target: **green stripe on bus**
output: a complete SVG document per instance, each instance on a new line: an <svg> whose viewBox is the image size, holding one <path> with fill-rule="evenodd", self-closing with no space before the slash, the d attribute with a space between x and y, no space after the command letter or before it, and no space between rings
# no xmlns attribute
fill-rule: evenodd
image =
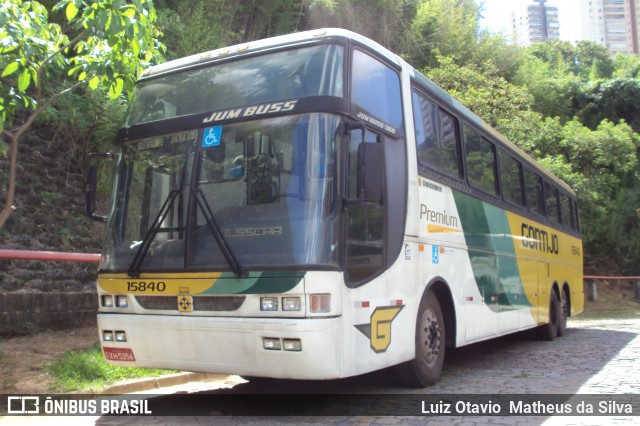
<svg viewBox="0 0 640 426"><path fill-rule="evenodd" d="M488 307L496 312L532 306L525 293L515 254L514 242L507 218L506 211L497 207L454 190L454 197L460 218L476 283L480 292L483 296Z"/></svg>
<svg viewBox="0 0 640 426"><path fill-rule="evenodd" d="M289 291L299 284L304 276L304 272L269 271L267 272L250 272L247 277L237 277L235 274L228 272L223 273L213 286L206 290L203 294L246 294L281 293Z"/></svg>

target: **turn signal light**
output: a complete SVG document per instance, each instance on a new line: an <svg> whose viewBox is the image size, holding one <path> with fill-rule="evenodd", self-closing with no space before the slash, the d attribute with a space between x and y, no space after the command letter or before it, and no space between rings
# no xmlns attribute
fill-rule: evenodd
<svg viewBox="0 0 640 426"><path fill-rule="evenodd" d="M311 294L310 297L310 313L326 313L331 311L331 294Z"/></svg>

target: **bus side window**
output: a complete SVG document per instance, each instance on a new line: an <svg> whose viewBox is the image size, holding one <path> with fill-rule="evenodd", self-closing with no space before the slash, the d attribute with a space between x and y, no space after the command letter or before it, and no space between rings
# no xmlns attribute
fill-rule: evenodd
<svg viewBox="0 0 640 426"><path fill-rule="evenodd" d="M530 211L542 215L544 214L544 202L542 186L542 180L540 176L526 168L525 173L526 194L527 206Z"/></svg>
<svg viewBox="0 0 640 426"><path fill-rule="evenodd" d="M394 70L370 56L359 50L354 50L353 55L352 92L352 101L381 120L398 129L402 128L403 119L399 76Z"/></svg>
<svg viewBox="0 0 640 426"><path fill-rule="evenodd" d="M574 217L572 211L571 201L568 196L564 194L560 194L560 205L561 221L563 225L571 228L575 228L574 221L573 222Z"/></svg>
<svg viewBox="0 0 640 426"><path fill-rule="evenodd" d="M412 95L417 155L419 162L431 166L457 178L461 178L459 157L460 147L460 139L458 129L457 120L415 90Z"/></svg>
<svg viewBox="0 0 640 426"><path fill-rule="evenodd" d="M545 204L547 216L551 221L558 223L560 222L560 213L558 197L558 189L552 185L545 182L544 186L545 196Z"/></svg>
<svg viewBox="0 0 640 426"><path fill-rule="evenodd" d="M470 184L486 191L492 194L497 194L496 163L496 159L495 146L472 129L465 124L463 129L465 144L465 155L467 176Z"/></svg>
<svg viewBox="0 0 640 426"><path fill-rule="evenodd" d="M505 200L514 204L521 206L525 205L523 190L522 171L522 166L520 162L511 156L505 151L501 149L499 150L500 170L500 180L502 188L502 193Z"/></svg>

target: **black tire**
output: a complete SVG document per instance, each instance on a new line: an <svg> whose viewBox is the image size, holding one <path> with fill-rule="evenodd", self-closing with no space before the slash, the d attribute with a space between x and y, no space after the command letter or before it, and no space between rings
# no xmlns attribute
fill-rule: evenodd
<svg viewBox="0 0 640 426"><path fill-rule="evenodd" d="M561 294L561 299L559 303L559 320L557 334L560 337L566 335L567 326L567 322L569 315L568 295L565 288Z"/></svg>
<svg viewBox="0 0 640 426"><path fill-rule="evenodd" d="M551 341L555 340L556 336L558 335L558 331L560 319L560 305L558 301L557 296L554 290L552 288L551 292L549 304L549 316L548 323L543 325L538 328L538 335L539 339L547 341Z"/></svg>
<svg viewBox="0 0 640 426"><path fill-rule="evenodd" d="M442 312L439 301L433 292L428 292L421 302L418 314L415 333L415 358L411 361L402 364L398 367L402 382L407 386L419 388L435 384L440 378L445 356L445 327Z"/></svg>

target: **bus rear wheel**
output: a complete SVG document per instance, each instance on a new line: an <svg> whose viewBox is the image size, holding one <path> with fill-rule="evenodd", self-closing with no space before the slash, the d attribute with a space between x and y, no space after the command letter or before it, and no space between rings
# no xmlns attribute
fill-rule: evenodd
<svg viewBox="0 0 640 426"><path fill-rule="evenodd" d="M566 289L564 289L561 294L561 298L559 304L559 319L557 335L560 337L565 335L567 328L567 322L569 314L568 294Z"/></svg>
<svg viewBox="0 0 640 426"><path fill-rule="evenodd" d="M411 387L423 387L435 384L440 377L444 361L445 351L445 330L442 312L439 301L433 292L428 292L421 302L417 319L415 341L415 359L400 365L400 376L404 384Z"/></svg>
<svg viewBox="0 0 640 426"><path fill-rule="evenodd" d="M556 340L555 339L558 334L558 330L561 315L560 306L555 290L551 290L549 305L549 316L548 323L538 327L538 336L541 340L550 341Z"/></svg>

